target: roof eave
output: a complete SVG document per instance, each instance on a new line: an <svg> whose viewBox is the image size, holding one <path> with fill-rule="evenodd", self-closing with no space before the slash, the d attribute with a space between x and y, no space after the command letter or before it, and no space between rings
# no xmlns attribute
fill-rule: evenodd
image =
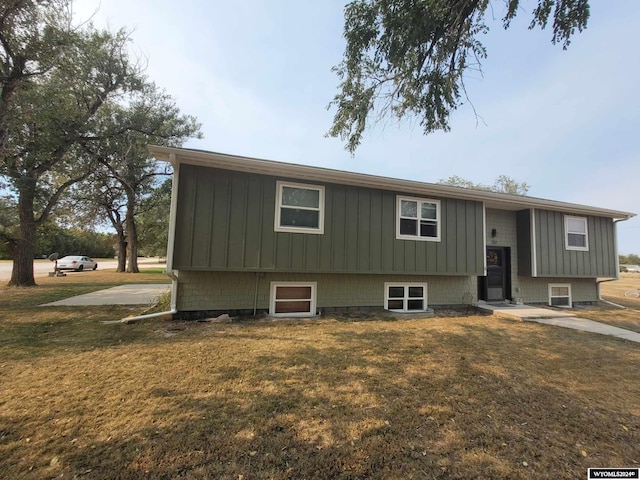
<svg viewBox="0 0 640 480"><path fill-rule="evenodd" d="M447 185L404 180L325 168L266 160L205 151L148 145L149 151L157 160L171 163L174 168L180 163L184 163L273 176L280 176L298 179L382 189L422 195L431 195L484 202L496 208L518 209L537 208L562 211L587 215L601 216L624 220L634 217L633 213L605 209L583 205L524 196L469 189Z"/></svg>

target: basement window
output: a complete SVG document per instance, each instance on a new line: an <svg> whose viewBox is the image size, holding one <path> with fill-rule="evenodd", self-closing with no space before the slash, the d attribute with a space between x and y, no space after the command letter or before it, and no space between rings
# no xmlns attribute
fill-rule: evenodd
<svg viewBox="0 0 640 480"><path fill-rule="evenodd" d="M570 284L548 284L549 294L549 305L557 307L572 307L571 286Z"/></svg>
<svg viewBox="0 0 640 480"><path fill-rule="evenodd" d="M273 316L286 317L313 316L316 311L316 282L271 282L270 303L269 314Z"/></svg>
<svg viewBox="0 0 640 480"><path fill-rule="evenodd" d="M293 183L277 181L277 186L274 230L280 232L324 234L324 186Z"/></svg>
<svg viewBox="0 0 640 480"><path fill-rule="evenodd" d="M387 282L385 285L385 309L398 312L421 312L427 310L427 283L391 283Z"/></svg>

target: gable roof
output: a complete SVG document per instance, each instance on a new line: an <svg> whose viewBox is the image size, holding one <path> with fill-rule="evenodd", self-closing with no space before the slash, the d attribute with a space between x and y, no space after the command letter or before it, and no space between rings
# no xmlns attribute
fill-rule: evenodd
<svg viewBox="0 0 640 480"><path fill-rule="evenodd" d="M149 145L149 151L157 160L171 163L175 169L178 164L182 163L264 175L284 177L315 182L341 184L395 191L419 195L429 195L485 202L485 207L511 210L519 210L533 208L556 210L575 214L601 216L615 219L626 220L636 215L632 213L526 196L471 189L447 185L406 180L304 165L281 162L200 150Z"/></svg>

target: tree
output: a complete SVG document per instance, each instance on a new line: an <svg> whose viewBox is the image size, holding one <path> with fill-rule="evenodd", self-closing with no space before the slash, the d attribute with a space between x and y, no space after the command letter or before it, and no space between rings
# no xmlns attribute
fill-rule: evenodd
<svg viewBox="0 0 640 480"><path fill-rule="evenodd" d="M0 5L0 151L2 151L9 129L8 123L16 112L15 96L24 88L28 88L35 78L47 74L54 66L72 38L70 0L4 0Z"/></svg>
<svg viewBox="0 0 640 480"><path fill-rule="evenodd" d="M113 99L118 99L127 93L139 90L143 84L139 66L129 60L126 51L129 41L128 34L123 30L113 33L88 29L81 31L67 31L63 48L57 51L55 60L45 74L32 77L10 96L10 118L6 119L6 133L0 153L0 176L6 180L17 198L19 229L15 238L14 262L10 285L25 286L35 285L33 266L37 226L45 222L66 190L92 173L94 160L83 153L83 147L96 141L98 112ZM34 2L36 9L49 2Z"/></svg>
<svg viewBox="0 0 640 480"><path fill-rule="evenodd" d="M619 263L621 264L632 265L640 265L640 257L636 254L627 254L629 255L620 254L619 257Z"/></svg>
<svg viewBox="0 0 640 480"><path fill-rule="evenodd" d="M342 62L333 68L340 80L338 92L329 106L337 108L328 136L339 137L346 142L346 149L353 153L361 142L363 133L375 111L374 121L390 116L401 119L408 115L417 117L425 134L440 130L450 131L449 117L467 98L464 79L470 70L481 70L481 61L488 55L479 37L489 31L484 18L494 13L490 0L354 0L345 7L344 36L347 42ZM586 28L589 15L589 0L538 0L529 28L552 26L552 44L560 43L566 50L575 31ZM503 0L507 9L501 21L506 30L521 9L521 0Z"/></svg>
<svg viewBox="0 0 640 480"><path fill-rule="evenodd" d="M495 192L519 195L526 195L529 189L529 185L525 182L519 182L505 175L500 175L495 181L493 185L487 185L471 182L471 181L455 175L445 180L441 179L437 183L454 186Z"/></svg>
<svg viewBox="0 0 640 480"><path fill-rule="evenodd" d="M171 201L172 179L167 179L155 189L149 197L144 200L136 217L139 228L139 237L140 251L143 255L150 256L166 256L169 227L169 220Z"/></svg>
<svg viewBox="0 0 640 480"><path fill-rule="evenodd" d="M87 188L80 184L76 190L82 193L81 200L92 210L107 216L111 225L117 231L118 247L118 272L125 271L125 261L127 257L126 272L138 274L138 229L136 217L154 207L154 192L160 183L159 179L172 174L166 165L160 166L150 155L146 146L150 143L171 146L180 146L190 137L201 137L200 126L194 117L181 114L171 97L150 83L127 105L113 105L102 112L100 129L110 132L122 125L127 125L127 130L114 136L103 134L103 140L88 144L85 148L86 154L98 161L100 165L86 182Z"/></svg>

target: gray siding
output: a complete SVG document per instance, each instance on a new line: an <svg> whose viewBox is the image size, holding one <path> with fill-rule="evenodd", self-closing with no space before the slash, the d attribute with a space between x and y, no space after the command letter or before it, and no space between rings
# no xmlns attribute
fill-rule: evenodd
<svg viewBox="0 0 640 480"><path fill-rule="evenodd" d="M396 273L448 275L481 275L483 271L483 227L481 202L441 198L441 242L397 240L395 210L397 192L333 184L325 184L325 228L324 235L274 232L276 181L287 179L181 164L179 175L179 190L174 258L174 269L201 270L361 273Z"/></svg>
<svg viewBox="0 0 640 480"><path fill-rule="evenodd" d="M536 274L540 277L615 277L617 273L616 267L615 226L611 218L597 217L591 216L587 217L589 251L566 250L565 245L564 222L564 214L560 212L541 210L535 210Z"/></svg>
<svg viewBox="0 0 640 480"><path fill-rule="evenodd" d="M517 275L532 276L532 259L531 236L531 210L521 210L516 213L517 235L517 256L518 264Z"/></svg>

